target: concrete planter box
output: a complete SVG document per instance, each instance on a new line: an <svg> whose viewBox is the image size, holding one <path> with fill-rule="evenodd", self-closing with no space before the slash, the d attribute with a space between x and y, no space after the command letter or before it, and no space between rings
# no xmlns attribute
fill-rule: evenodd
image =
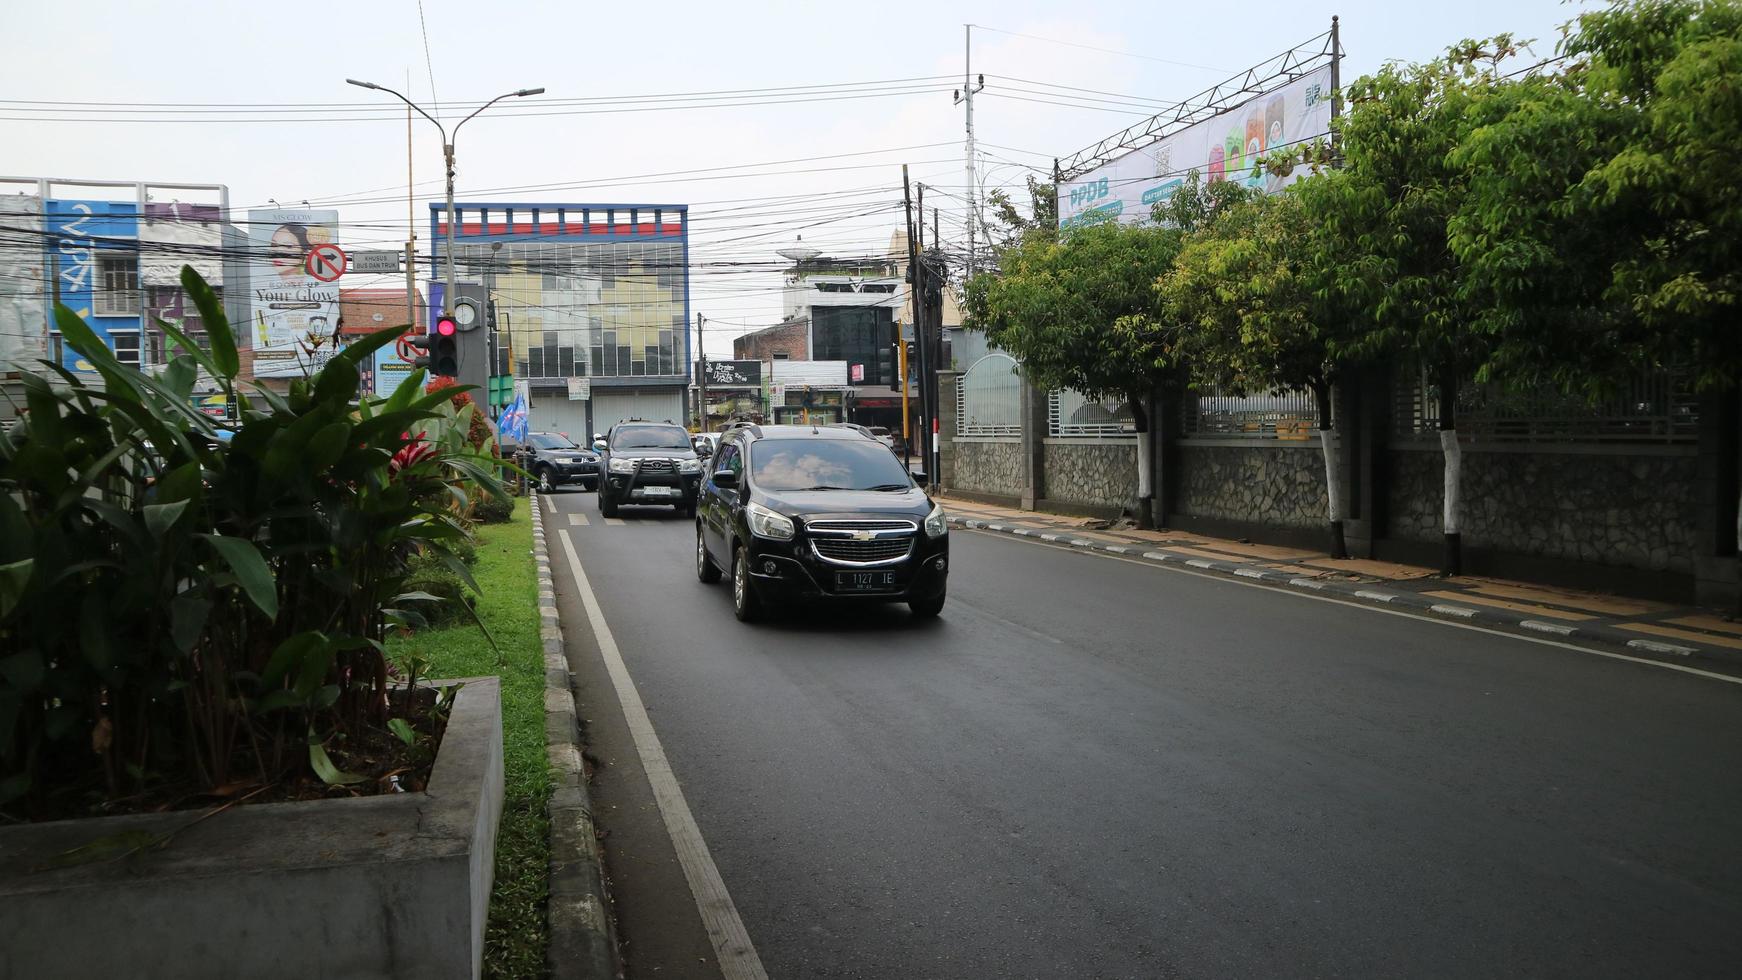
<svg viewBox="0 0 1742 980"><path fill-rule="evenodd" d="M503 741L498 679L467 679L455 702L426 793L237 807L183 830L165 847L126 859L43 871L30 870L73 848L124 832L166 833L189 824L198 811L77 820L0 828L0 980L54 977L389 977L458 978L479 976L503 790Z"/></svg>

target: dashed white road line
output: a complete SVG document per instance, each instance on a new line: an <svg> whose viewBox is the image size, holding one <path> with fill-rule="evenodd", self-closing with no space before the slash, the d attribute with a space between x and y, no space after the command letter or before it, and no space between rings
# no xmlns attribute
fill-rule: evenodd
<svg viewBox="0 0 1742 980"><path fill-rule="evenodd" d="M625 526L625 520L621 518L607 517L603 519L603 523L609 526Z"/></svg>
<svg viewBox="0 0 1742 980"><path fill-rule="evenodd" d="M572 526L590 526L590 521L586 514L581 512L572 512L569 516L569 521Z"/></svg>
<svg viewBox="0 0 1742 980"><path fill-rule="evenodd" d="M624 712L625 719L659 809L726 980L766 980L767 975L695 821L643 703L577 555L568 530L558 534L602 657Z"/></svg>

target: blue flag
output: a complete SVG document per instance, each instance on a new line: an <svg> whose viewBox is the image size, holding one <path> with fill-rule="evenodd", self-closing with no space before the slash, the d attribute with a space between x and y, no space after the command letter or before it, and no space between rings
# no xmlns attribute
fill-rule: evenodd
<svg viewBox="0 0 1742 980"><path fill-rule="evenodd" d="M501 437L523 443L527 437L528 423L528 411L524 394L517 394L515 398L501 413L498 427Z"/></svg>

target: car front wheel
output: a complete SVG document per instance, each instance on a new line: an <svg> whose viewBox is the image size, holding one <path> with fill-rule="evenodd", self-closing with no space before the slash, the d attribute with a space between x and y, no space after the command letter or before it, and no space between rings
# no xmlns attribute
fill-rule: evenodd
<svg viewBox="0 0 1742 980"><path fill-rule="evenodd" d="M945 596L940 595L934 598L910 600L909 605L912 615L916 618L933 618L939 615L945 603Z"/></svg>
<svg viewBox="0 0 1742 980"><path fill-rule="evenodd" d="M696 540L695 555L696 571L698 578L702 583L711 584L719 582L721 578L721 571L708 554L705 543L702 527L699 522L696 526Z"/></svg>
<svg viewBox="0 0 1742 980"><path fill-rule="evenodd" d="M748 567L749 561L745 547L740 545L735 548L732 568L734 613L737 619L742 622L753 622L760 618L762 611L761 603L753 588Z"/></svg>
<svg viewBox="0 0 1742 980"><path fill-rule="evenodd" d="M536 471L539 492L548 494L554 491L554 484L551 477L551 470L549 466L540 466Z"/></svg>
<svg viewBox="0 0 1742 980"><path fill-rule="evenodd" d="M601 490L598 494L598 499L599 511L602 516L608 518L612 518L616 516L618 512L617 504L608 494Z"/></svg>

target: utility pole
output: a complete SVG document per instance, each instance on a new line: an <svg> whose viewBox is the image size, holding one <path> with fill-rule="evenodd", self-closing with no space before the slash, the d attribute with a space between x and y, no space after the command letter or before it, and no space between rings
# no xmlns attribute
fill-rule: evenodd
<svg viewBox="0 0 1742 980"><path fill-rule="evenodd" d="M407 331L415 334L417 322L416 312L415 265L416 218L414 200L413 121L411 108L409 103L406 110L408 179L407 195L408 213L408 237L406 245L406 275ZM407 85L408 89L410 73L407 69Z"/></svg>
<svg viewBox="0 0 1742 980"><path fill-rule="evenodd" d="M919 360L917 368L920 379L921 411L920 439L927 439L927 423L924 380L926 373L926 361L925 346L922 340L922 308L921 293L923 273L919 262L911 187L909 180L908 167L904 164L902 168L909 262L908 269L908 280L914 326L915 350Z"/></svg>
<svg viewBox="0 0 1742 980"><path fill-rule="evenodd" d="M706 358L703 331L704 317L699 311L696 315L697 347L699 361L698 382L698 432L707 432L708 411Z"/></svg>
<svg viewBox="0 0 1742 980"><path fill-rule="evenodd" d="M971 73L971 24L965 24L965 55L963 88L956 93L955 102L965 105L965 167L968 203L966 219L968 240L968 254L965 277L970 280L974 275L976 263L976 242L975 231L978 220L975 143L973 124L973 95L985 87L983 75L976 79ZM920 218L923 224L923 207Z"/></svg>

